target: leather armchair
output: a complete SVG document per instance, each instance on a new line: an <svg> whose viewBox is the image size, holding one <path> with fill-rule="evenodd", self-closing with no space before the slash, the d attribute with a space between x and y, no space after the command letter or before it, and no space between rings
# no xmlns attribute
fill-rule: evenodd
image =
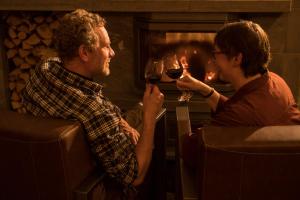
<svg viewBox="0 0 300 200"><path fill-rule="evenodd" d="M59 200L80 199L99 199L104 196L101 180L104 174L99 174L95 172L96 166L91 156L84 138L83 131L79 123L70 121L56 119L42 118L38 118L27 115L22 115L9 111L1 111L0 122L0 157L1 161L0 168L0 182L1 188L0 195L0 199L8 199L12 200L17 199L28 199L32 200L39 199Z"/></svg>
<svg viewBox="0 0 300 200"><path fill-rule="evenodd" d="M300 192L299 188L300 182L300 126L270 126L268 127L206 127L197 130L195 135L188 137L181 137L180 141L182 145L182 155L187 161L186 165L179 156L180 199L223 200L263 200L267 199L278 200L295 200L300 198ZM195 162L195 168L191 168L191 157ZM186 155L189 151L193 151L192 155ZM192 149L191 146L196 146L196 149Z"/></svg>
<svg viewBox="0 0 300 200"><path fill-rule="evenodd" d="M0 199L7 200L76 200L94 200L115 199L114 189L104 184L106 175L97 168L84 137L84 132L79 122L49 118L40 118L29 115L23 115L10 111L0 111L0 187ZM165 186L164 182L165 164L166 110L163 108L156 118L155 145L153 152L152 160L146 182L141 188L144 196L150 194L155 199L165 199Z"/></svg>

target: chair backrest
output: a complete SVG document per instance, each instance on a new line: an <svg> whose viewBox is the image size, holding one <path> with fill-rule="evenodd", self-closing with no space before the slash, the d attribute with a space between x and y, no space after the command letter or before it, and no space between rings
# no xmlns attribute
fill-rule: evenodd
<svg viewBox="0 0 300 200"><path fill-rule="evenodd" d="M86 176L92 172L95 166L85 141L83 131L79 123L70 121L47 118L39 118L27 115L22 115L9 111L1 111L0 120L0 184L1 188L0 193L0 199L27 199L34 200L41 199L58 200L73 199L72 191L83 181Z"/></svg>
<svg viewBox="0 0 300 200"><path fill-rule="evenodd" d="M208 200L218 199L227 200L254 200L266 200L264 199L280 200L284 199L293 200L300 199L300 126L271 126L262 128L248 127L234 127L230 128L220 127L209 127L199 130L198 134L199 150L199 160L197 168L198 172L198 179L199 199Z"/></svg>

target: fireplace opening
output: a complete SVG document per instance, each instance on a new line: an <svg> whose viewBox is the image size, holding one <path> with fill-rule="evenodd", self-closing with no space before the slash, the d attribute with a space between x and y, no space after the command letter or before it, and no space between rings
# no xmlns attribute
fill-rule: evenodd
<svg viewBox="0 0 300 200"><path fill-rule="evenodd" d="M136 19L137 53L136 51L137 81L138 85L143 86L145 81L145 68L151 59L161 60L166 63L175 56L178 61L183 67L183 74L188 73L194 77L210 85L222 93L229 93L233 90L231 86L228 82L224 81L213 59L213 41L217 30L226 22L221 20L217 21L198 21L194 19L179 18L175 19L142 19ZM159 84L161 89L168 92L176 91L177 89L173 79L171 79L164 70Z"/></svg>
<svg viewBox="0 0 300 200"><path fill-rule="evenodd" d="M160 41L150 47L149 57L151 58L163 60L164 64L168 64L172 59L176 58L179 64L183 65L183 74L191 74L195 78L204 82L208 84L225 83L220 75L217 67L214 61L213 56L213 40L215 36L215 33L192 33L166 32L164 40L159 39L156 41ZM167 75L166 71L164 71L160 82L164 83L173 82L174 80Z"/></svg>

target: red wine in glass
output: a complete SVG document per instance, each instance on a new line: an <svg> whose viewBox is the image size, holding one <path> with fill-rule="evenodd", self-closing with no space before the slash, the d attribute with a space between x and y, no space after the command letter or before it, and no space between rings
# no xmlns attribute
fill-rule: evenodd
<svg viewBox="0 0 300 200"><path fill-rule="evenodd" d="M155 84L159 83L160 79L161 79L164 65L163 66L163 61L160 59L153 59L153 58L148 60L145 70L145 76L146 82L153 84Z"/></svg>
<svg viewBox="0 0 300 200"><path fill-rule="evenodd" d="M166 61L165 68L167 76L168 76L172 79L178 79L182 76L183 72L183 67L182 63L178 60L176 54L172 55L169 55L171 56L165 58ZM190 91L183 91L182 95L178 98L178 101L183 102L188 102L192 96L194 94Z"/></svg>
<svg viewBox="0 0 300 200"><path fill-rule="evenodd" d="M146 81L152 84L158 84L161 79L161 75L155 74L151 75L149 75L146 79Z"/></svg>
<svg viewBox="0 0 300 200"><path fill-rule="evenodd" d="M182 75L183 71L183 67L181 63L177 58L177 56L174 52L174 54L169 54L165 56L164 60L164 64L165 72L168 77L172 79L179 79Z"/></svg>
<svg viewBox="0 0 300 200"><path fill-rule="evenodd" d="M170 68L166 70L166 74L171 78L174 79L178 79L182 76L183 72L183 66L180 64L182 63L178 64L181 66L178 68Z"/></svg>

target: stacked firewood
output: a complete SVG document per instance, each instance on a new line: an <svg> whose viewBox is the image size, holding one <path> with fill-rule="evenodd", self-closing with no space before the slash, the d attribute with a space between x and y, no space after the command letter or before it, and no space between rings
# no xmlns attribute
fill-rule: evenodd
<svg viewBox="0 0 300 200"><path fill-rule="evenodd" d="M9 88L11 92L10 98L12 109L23 114L25 109L22 107L20 94L29 78L32 71L38 62L49 57L56 56L56 52L52 49L52 40L54 31L58 28L59 24L58 16L51 14L47 16L42 15L34 16L23 16L11 15L6 18L7 32L4 42L6 49L6 55L8 60L9 70L9 74L8 78L9 82Z"/></svg>

